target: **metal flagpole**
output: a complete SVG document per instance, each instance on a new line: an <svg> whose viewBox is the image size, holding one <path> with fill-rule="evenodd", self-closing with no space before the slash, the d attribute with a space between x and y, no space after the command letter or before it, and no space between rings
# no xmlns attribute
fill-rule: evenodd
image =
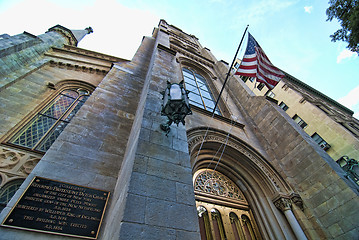
<svg viewBox="0 0 359 240"><path fill-rule="evenodd" d="M242 43L245 35L249 26L248 24L245 30L239 45L238 47L235 55L231 65L229 69L226 77L221 90L218 97L214 108L212 114L214 114L220 98L224 89L225 86L230 74L230 72L236 59L238 53Z"/></svg>

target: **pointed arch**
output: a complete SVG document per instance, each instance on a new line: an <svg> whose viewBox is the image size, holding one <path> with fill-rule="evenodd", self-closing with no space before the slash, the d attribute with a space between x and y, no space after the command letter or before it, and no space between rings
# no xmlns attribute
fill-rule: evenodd
<svg viewBox="0 0 359 240"><path fill-rule="evenodd" d="M9 146L21 149L29 150L41 154L45 153L78 111L89 97L95 88L92 84L83 81L73 80L64 80L57 83L56 85L50 82L47 85L50 89L55 90L44 99L42 101L39 105L11 130L4 136L3 144Z"/></svg>
<svg viewBox="0 0 359 240"><path fill-rule="evenodd" d="M233 164L240 165L245 168L250 168L252 172L256 172L258 177L262 177L261 178L274 196L277 192L288 193L288 194L292 192L291 188L281 176L261 154L242 140L230 134L229 135L227 145L227 152L226 150L227 159L221 163L222 168L231 168ZM219 129L208 128L200 127L187 131L189 146L189 148L191 155L196 154L207 130L207 135L201 151L201 156L196 163L194 158L191 158L191 163L194 168L193 171L200 169L203 164L208 163L209 156L213 157L209 152L217 150L220 145L226 143L227 133ZM241 158L241 161L237 160Z"/></svg>
<svg viewBox="0 0 359 240"><path fill-rule="evenodd" d="M5 185L0 187L0 212L1 212L3 208L4 208L14 195L21 185L23 183L24 179L23 178L20 178L16 179L6 183Z"/></svg>
<svg viewBox="0 0 359 240"><path fill-rule="evenodd" d="M254 216L259 229L264 238L273 239L288 238L295 237L283 215L280 215L272 201L273 197L279 194L291 194L293 191L290 186L267 160L255 149L242 140L226 132L212 128L199 127L187 130L188 141L191 158L192 173L195 173L202 169L212 169L216 166L216 170L221 172L238 185L246 198ZM226 149L220 161L217 166L218 157L214 153L225 143L227 143ZM198 155L199 148L203 140L204 140L201 150ZM242 217L238 216L239 220Z"/></svg>
<svg viewBox="0 0 359 240"><path fill-rule="evenodd" d="M177 58L180 63L181 67L182 70L184 68L188 69L196 74L198 74L204 78L206 82L206 84L213 98L213 101L216 102L219 96L220 82L214 83L217 79L216 73L215 73L212 65L208 66L208 64L201 64L199 60L196 62L184 56L181 56ZM225 103L221 98L218 103L216 110L217 114L223 115L224 116L229 117L229 111ZM182 72L182 79L184 79L184 76Z"/></svg>
<svg viewBox="0 0 359 240"><path fill-rule="evenodd" d="M181 67L186 67L197 72L207 79L217 79L217 78L213 72L213 71L209 69L205 66L199 63L194 61L189 58L182 56L178 57L178 59L179 63L180 61Z"/></svg>

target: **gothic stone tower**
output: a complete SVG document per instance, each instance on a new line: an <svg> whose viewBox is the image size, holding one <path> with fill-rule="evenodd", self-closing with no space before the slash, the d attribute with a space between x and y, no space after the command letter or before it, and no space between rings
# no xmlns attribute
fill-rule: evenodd
<svg viewBox="0 0 359 240"><path fill-rule="evenodd" d="M202 47L197 38L162 20L151 37L145 37L131 61L77 48L78 41L89 31L72 31L58 25L38 37L26 33L11 37L2 34L1 57L3 61L0 96L2 104L1 127L1 199L10 200L0 214L0 239L71 239L75 236L93 239L302 239L354 239L358 234L357 218L359 206L357 186L344 177L344 172L313 140L272 101L265 97L255 96L239 78L231 77L216 110L213 109L229 66L226 62L217 60L208 48ZM167 82L177 83L183 80L188 91L193 115L186 117L186 125L172 125L168 135L160 129L160 124L167 121L161 114L161 101ZM15 196L6 199L4 193Z"/></svg>

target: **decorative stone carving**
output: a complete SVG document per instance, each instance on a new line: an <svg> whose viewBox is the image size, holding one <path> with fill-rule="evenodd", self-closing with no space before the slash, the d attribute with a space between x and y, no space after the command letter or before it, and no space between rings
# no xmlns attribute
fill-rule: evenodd
<svg viewBox="0 0 359 240"><path fill-rule="evenodd" d="M296 193L292 193L290 196L291 199L293 203L297 206L303 211L304 209L303 205L303 201L300 196L300 195Z"/></svg>
<svg viewBox="0 0 359 240"><path fill-rule="evenodd" d="M210 170L204 170L199 173L196 177L194 183L194 187L195 191L201 192L217 196L244 201L246 201L242 193L235 183L228 178L222 174L216 171Z"/></svg>
<svg viewBox="0 0 359 240"><path fill-rule="evenodd" d="M50 60L49 62L51 67L56 67L64 69L65 68L69 70L80 71L92 74L106 75L107 73L107 71L105 70L96 68L96 69L90 67L84 66L75 65L67 63L66 64L62 62L55 62L54 60ZM45 55L47 55L46 53Z"/></svg>
<svg viewBox="0 0 359 240"><path fill-rule="evenodd" d="M4 146L0 146L0 174L1 178L0 187L4 186L7 183L15 179L22 179L27 177L31 172L36 165L40 160L42 156L38 154L34 154L19 150L15 150Z"/></svg>
<svg viewBox="0 0 359 240"><path fill-rule="evenodd" d="M292 210L291 209L292 202L290 198L283 196L281 196L277 198L274 201L274 205L279 209L284 212L284 211L288 210Z"/></svg>

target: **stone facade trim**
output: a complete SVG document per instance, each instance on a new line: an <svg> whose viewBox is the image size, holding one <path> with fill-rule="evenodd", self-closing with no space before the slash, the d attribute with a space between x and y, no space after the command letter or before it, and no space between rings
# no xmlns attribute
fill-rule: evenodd
<svg viewBox="0 0 359 240"><path fill-rule="evenodd" d="M183 48L175 45L173 44L171 44L171 49L172 49L193 60L203 64L211 68L215 67L214 66L214 62L202 56L191 52L186 49Z"/></svg>
<svg viewBox="0 0 359 240"><path fill-rule="evenodd" d="M47 30L49 31L46 32L57 32L63 36L68 40L69 45L76 46L77 46L78 42L76 38L70 30L60 25L57 25L53 27Z"/></svg>
<svg viewBox="0 0 359 240"><path fill-rule="evenodd" d="M40 160L42 156L38 154L15 150L11 148L3 146L0 146L0 175L1 179L0 186L1 187L14 180L19 179L25 179L31 172L36 165Z"/></svg>
<svg viewBox="0 0 359 240"><path fill-rule="evenodd" d="M92 74L96 74L105 75L109 72L108 71L101 69L88 67L86 66L74 65L69 63L57 62L50 60L50 62L49 62L51 67L57 67L63 69L65 68L69 70L80 71Z"/></svg>
<svg viewBox="0 0 359 240"><path fill-rule="evenodd" d="M290 210L293 203L296 204L303 212L303 201L300 196L299 194L293 192L289 195L284 195L280 194L278 195L272 200L275 206L280 210L284 212L286 210Z"/></svg>
<svg viewBox="0 0 359 240"><path fill-rule="evenodd" d="M289 196L284 196L280 195L274 199L273 202L276 207L283 212L287 210L290 210L292 205L292 202Z"/></svg>
<svg viewBox="0 0 359 240"><path fill-rule="evenodd" d="M177 53L177 52L161 44L159 44L157 45L158 49L163 50L175 56Z"/></svg>

